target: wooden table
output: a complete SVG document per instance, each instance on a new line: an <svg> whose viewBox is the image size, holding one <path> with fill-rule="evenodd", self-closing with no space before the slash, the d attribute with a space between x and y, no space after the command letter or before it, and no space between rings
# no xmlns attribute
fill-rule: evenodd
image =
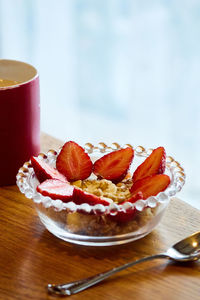
<svg viewBox="0 0 200 300"><path fill-rule="evenodd" d="M16 186L0 187L0 300L56 299L56 297L47 294L46 287L47 283L61 283L75 280L98 273L131 260L140 258L146 255L154 254L164 250L178 240L200 229L200 212L183 201L173 198L161 223L156 230L143 239L125 245L109 247L85 247L67 243L60 240L47 231L41 223L33 207L32 201L24 197L18 190ZM200 263L176 264L166 260L156 260L141 264L117 274L104 282L78 294L70 296L74 299L149 299L175 300L184 299L200 300ZM47 149L57 148L63 143L46 135L42 135L42 150L47 152Z"/></svg>

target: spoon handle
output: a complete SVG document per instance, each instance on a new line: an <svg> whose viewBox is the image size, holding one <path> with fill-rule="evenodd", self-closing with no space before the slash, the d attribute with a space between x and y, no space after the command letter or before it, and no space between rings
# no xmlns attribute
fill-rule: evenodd
<svg viewBox="0 0 200 300"><path fill-rule="evenodd" d="M168 257L169 258L167 254L163 253L159 254L145 257L141 259L124 264L118 267L116 267L106 272L95 275L91 277L76 281L65 284L57 285L52 284L48 284L48 290L50 293L62 295L70 295L75 294L84 290L104 280L114 274L125 269L135 265L142 262L148 261L159 258L164 258Z"/></svg>

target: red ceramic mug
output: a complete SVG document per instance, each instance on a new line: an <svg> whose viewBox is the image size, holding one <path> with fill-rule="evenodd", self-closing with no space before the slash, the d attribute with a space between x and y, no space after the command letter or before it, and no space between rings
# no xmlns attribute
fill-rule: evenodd
<svg viewBox="0 0 200 300"><path fill-rule="evenodd" d="M0 59L0 186L6 185L15 184L17 171L22 166L25 161L29 160L31 155L37 155L40 150L40 107L39 84L39 77L36 69L32 66L26 63L18 61Z"/></svg>

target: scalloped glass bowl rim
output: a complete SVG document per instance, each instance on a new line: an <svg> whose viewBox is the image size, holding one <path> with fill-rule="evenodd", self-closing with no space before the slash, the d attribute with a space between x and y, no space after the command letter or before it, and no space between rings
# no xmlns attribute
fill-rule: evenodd
<svg viewBox="0 0 200 300"><path fill-rule="evenodd" d="M38 204L42 203L45 208L53 207L57 211L68 210L72 212L79 211L83 211L87 213L103 214L107 214L109 213L115 215L119 211L125 211L130 208L136 208L136 210L141 211L147 206L153 208L157 206L157 203L163 203L168 201L169 197L171 197L181 190L185 182L185 174L183 169L178 162L174 160L171 156L167 156L166 161L166 170L165 174L169 175L171 179L171 183L170 184L165 191L161 192L155 196L151 196L145 200L139 200L134 203L127 202L123 204L117 204L113 202L108 206L106 206L99 204L92 206L86 203L78 205L71 201L72 202L65 203L60 200L54 200L46 196L43 196L36 191L36 187L39 183L35 176L35 174L30 162L26 162L19 170L17 177L17 184L21 192L28 198L32 198L34 202ZM146 150L143 146L139 146L135 148L128 144L120 147L118 143L114 143L110 146L108 146L103 143L99 143L98 146L94 146L90 143L86 143L84 149L89 154L95 153L96 154L103 155L112 151L124 148L127 146L131 146L134 150L136 156L141 157L146 157L150 155L153 149ZM51 165L54 164L59 151L57 152L54 150L50 150L46 153L48 154L40 153L38 157Z"/></svg>

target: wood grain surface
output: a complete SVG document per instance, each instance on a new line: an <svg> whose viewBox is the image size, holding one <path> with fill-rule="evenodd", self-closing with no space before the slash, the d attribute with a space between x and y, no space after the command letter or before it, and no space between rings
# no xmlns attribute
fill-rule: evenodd
<svg viewBox="0 0 200 300"><path fill-rule="evenodd" d="M21 194L16 186L0 187L0 300L29 300L55 299L58 298L47 294L46 287L47 283L60 283L67 282L90 276L135 259L163 251L175 242L196 231L200 230L200 212L196 209L176 198L172 199L165 215L157 229L143 239L125 245L109 247L85 247L67 243L55 237L44 228L35 211L32 201L26 198ZM145 300L155 299L178 300L186 299L191 300L200 299L200 263L177 264L166 260L157 260L141 264L126 270L87 290L69 297L73 299L140 299ZM42 151L57 148L63 143L45 134L42 137Z"/></svg>

